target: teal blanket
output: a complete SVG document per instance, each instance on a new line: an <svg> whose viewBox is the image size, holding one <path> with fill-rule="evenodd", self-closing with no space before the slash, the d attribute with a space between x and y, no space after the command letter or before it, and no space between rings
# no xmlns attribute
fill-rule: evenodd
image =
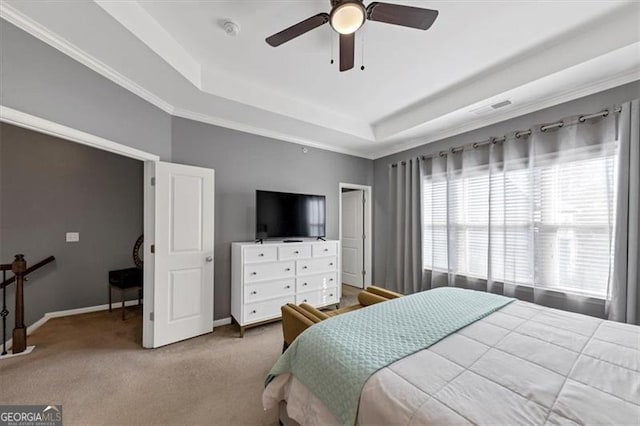
<svg viewBox="0 0 640 426"><path fill-rule="evenodd" d="M407 356L431 346L447 336L503 307L515 299L482 292L446 287L399 298L327 319L309 328L298 337L272 368L266 380L267 385L275 376L285 373L291 373L322 401L341 423L347 425L355 424L361 391L368 378L377 371Z"/></svg>

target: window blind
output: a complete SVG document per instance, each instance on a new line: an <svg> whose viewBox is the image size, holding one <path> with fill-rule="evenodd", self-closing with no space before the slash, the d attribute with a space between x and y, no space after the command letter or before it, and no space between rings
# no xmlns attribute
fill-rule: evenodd
<svg viewBox="0 0 640 426"><path fill-rule="evenodd" d="M505 167L477 168L464 173L427 176L424 181L424 244L423 248L424 268L437 271L449 271L459 275L606 298L612 255L611 249L612 241L616 144L610 142L592 153L587 149L577 149L563 155L562 161L541 156L530 164L521 164L511 169Z"/></svg>

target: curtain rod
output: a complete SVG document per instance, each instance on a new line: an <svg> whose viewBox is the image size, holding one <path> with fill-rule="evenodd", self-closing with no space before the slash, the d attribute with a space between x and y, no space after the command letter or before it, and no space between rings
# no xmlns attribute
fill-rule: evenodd
<svg viewBox="0 0 640 426"><path fill-rule="evenodd" d="M507 139L507 135L500 137L492 137L487 140L474 143L470 145L475 149L486 145L505 142ZM607 117L611 112L607 109L606 109L597 113L582 115L578 116L578 123L583 123L591 119L603 117ZM436 154L419 156L420 159L425 159L437 156L443 157L451 153L457 153L462 152L467 145L453 147L447 151L441 151ZM542 133L555 128L560 128L564 127L566 123L561 121L540 126L539 129ZM524 131L517 131L514 138L518 139L529 136L533 133L532 128ZM391 164L391 167L397 167L397 164L406 165L406 161L401 161L397 163ZM619 113L623 110L620 106L612 110L615 113Z"/></svg>

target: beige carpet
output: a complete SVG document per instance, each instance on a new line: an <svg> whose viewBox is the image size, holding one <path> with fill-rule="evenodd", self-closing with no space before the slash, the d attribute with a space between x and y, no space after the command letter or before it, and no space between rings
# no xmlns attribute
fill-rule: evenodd
<svg viewBox="0 0 640 426"><path fill-rule="evenodd" d="M214 333L153 350L141 349L141 309L129 307L127 320L122 322L119 310L100 312L50 320L28 338L28 344L37 346L32 354L0 361L0 404L62 404L64 425L121 424L276 425L278 421L276 411L262 411L261 396L265 376L280 354L282 342L280 322L247 330L244 338L240 338L237 326L218 327ZM342 305L353 304L359 290L344 285Z"/></svg>

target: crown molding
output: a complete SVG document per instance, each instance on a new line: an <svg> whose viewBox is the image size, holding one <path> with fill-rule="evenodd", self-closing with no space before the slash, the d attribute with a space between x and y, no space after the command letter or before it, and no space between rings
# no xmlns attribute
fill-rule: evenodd
<svg viewBox="0 0 640 426"><path fill-rule="evenodd" d="M231 72L200 63L144 8L134 1L126 2L115 2L111 0L94 0L94 2L121 25L130 32L199 91L201 97L209 95L227 100L303 122L316 126L327 128L368 141L373 141L373 129L369 123L338 113L331 108L290 96L272 87L248 82ZM241 121L241 119L233 119L230 121ZM221 85L221 80L226 83Z"/></svg>
<svg viewBox="0 0 640 426"><path fill-rule="evenodd" d="M415 148L424 145L498 123L574 100L635 81L640 80L640 70L635 69L600 80L566 91L554 96L541 99L498 114L472 121L457 127L425 137L415 138L398 144L392 147L374 152L370 157L375 160Z"/></svg>
<svg viewBox="0 0 640 426"><path fill-rule="evenodd" d="M173 112L173 116L187 119L203 123L217 126L274 139L324 150L373 160L373 157L360 151L337 147L316 142L312 140L304 138L296 137L279 132L252 126L247 124L195 112L186 109L176 108Z"/></svg>
<svg viewBox="0 0 640 426"><path fill-rule="evenodd" d="M3 2L0 8L0 17L42 41L46 43L101 75L131 92L164 111L171 114L174 107L170 104L112 68L76 47L64 39L14 8L5 2Z"/></svg>
<svg viewBox="0 0 640 426"><path fill-rule="evenodd" d="M533 112L640 79L640 71L636 70L591 83L569 91L515 108L492 116L483 118L424 137L419 137L400 142L393 146L378 150L374 148L360 150L337 147L306 138L298 137L252 125L176 107L104 63L75 46L5 2L0 7L0 17L61 52L172 116L179 117L257 135L324 150L374 160L443 139L481 128L525 114ZM371 140L371 145L384 142ZM3 107L3 112L8 108Z"/></svg>
<svg viewBox="0 0 640 426"><path fill-rule="evenodd" d="M188 53L167 30L163 27L136 1L115 2L111 0L93 0L96 4L133 34L198 89L202 91L202 83L201 79L202 69L201 64ZM134 21L140 25L131 25Z"/></svg>
<svg viewBox="0 0 640 426"><path fill-rule="evenodd" d="M246 124L196 112L182 108L178 108L147 90L127 77L83 51L6 3L3 3L0 9L0 17L56 49L99 74L129 91L167 113L171 115L235 130L329 151L370 159L373 157L359 151L335 147L308 139L296 137L279 132L253 126Z"/></svg>

